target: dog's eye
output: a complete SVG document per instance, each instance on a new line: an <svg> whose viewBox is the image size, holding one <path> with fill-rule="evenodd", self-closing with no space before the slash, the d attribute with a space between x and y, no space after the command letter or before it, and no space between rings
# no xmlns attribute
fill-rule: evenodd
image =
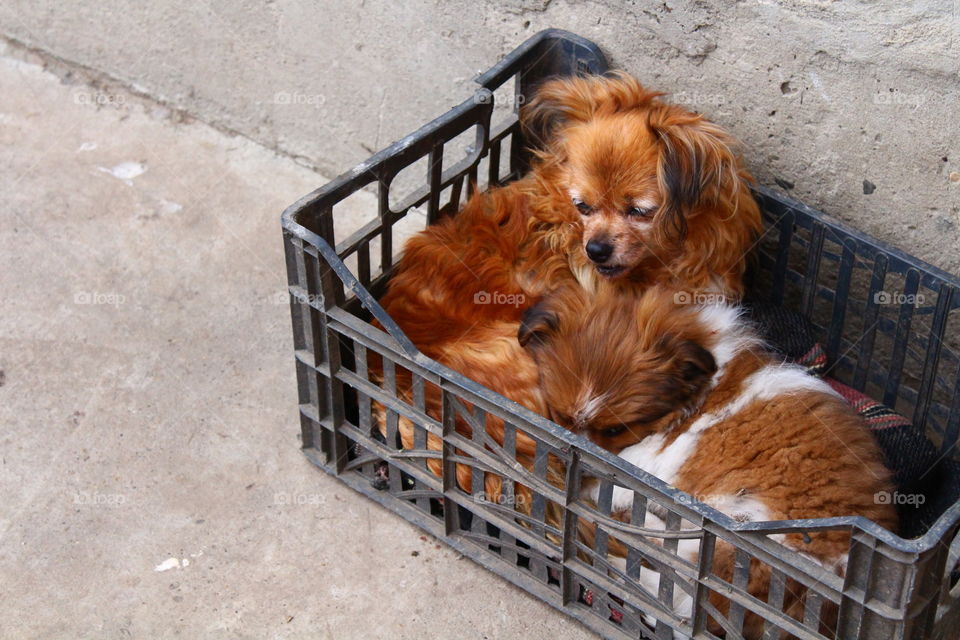
<svg viewBox="0 0 960 640"><path fill-rule="evenodd" d="M572 201L574 205L582 215L589 215L592 211L592 207L581 200L576 199Z"/></svg>
<svg viewBox="0 0 960 640"><path fill-rule="evenodd" d="M652 216L654 212L654 208L646 209L634 206L627 209L626 214L631 217L648 218Z"/></svg>
<svg viewBox="0 0 960 640"><path fill-rule="evenodd" d="M625 432L627 428L623 425L607 428L602 431L602 435L606 437L615 437Z"/></svg>

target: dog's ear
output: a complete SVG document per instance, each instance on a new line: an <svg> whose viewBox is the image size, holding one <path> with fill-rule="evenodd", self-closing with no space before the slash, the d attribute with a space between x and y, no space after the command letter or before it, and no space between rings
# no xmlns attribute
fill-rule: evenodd
<svg viewBox="0 0 960 640"><path fill-rule="evenodd" d="M518 332L517 338L522 347L533 349L546 343L549 338L557 329L559 325L559 316L550 306L547 301L541 301L524 312Z"/></svg>
<svg viewBox="0 0 960 640"><path fill-rule="evenodd" d="M520 110L520 121L527 138L534 147L544 147L558 127L573 122L585 122L602 113L612 113L648 107L655 98L664 94L646 90L639 81L623 71L613 71L603 76L581 76L553 79L543 83L534 93L534 97Z"/></svg>
<svg viewBox="0 0 960 640"><path fill-rule="evenodd" d="M661 337L657 345L658 349L663 350L672 363L672 376L677 384L673 392L678 396L685 398L698 395L710 382L717 369L717 365L712 353L695 341L670 334Z"/></svg>
<svg viewBox="0 0 960 640"><path fill-rule="evenodd" d="M717 370L717 365L712 353L693 340L685 340L678 346L677 355L679 372L682 379L698 390L708 384Z"/></svg>
<svg viewBox="0 0 960 640"><path fill-rule="evenodd" d="M661 108L651 109L648 125L658 138L661 149L657 170L659 186L664 198L665 221L679 240L683 241L687 232L687 219L701 203L715 203L727 198L735 204L742 187L737 158L733 149L734 140L719 127L698 115L665 105Z"/></svg>

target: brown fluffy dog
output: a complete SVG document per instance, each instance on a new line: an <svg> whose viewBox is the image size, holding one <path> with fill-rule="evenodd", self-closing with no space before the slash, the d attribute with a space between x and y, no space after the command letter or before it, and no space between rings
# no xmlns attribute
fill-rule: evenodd
<svg viewBox="0 0 960 640"><path fill-rule="evenodd" d="M858 415L830 386L796 366L774 360L734 305L675 305L674 292L656 287L638 295L599 295L589 302L580 292L568 291L545 300L527 312L519 338L532 351L540 369L542 398L553 420L739 521L762 521L862 515L893 531L897 522L893 506L876 502L875 494L892 489L878 446ZM843 575L850 538L848 530L812 532L806 542L800 534L770 536L831 572ZM715 550L713 572L726 581L732 580L735 550L720 540ZM747 590L765 602L770 578L770 567L753 563ZM614 488L612 513L628 521L633 498L632 492ZM803 616L803 588L792 582L783 610L799 619ZM745 619L744 636L759 639L763 621L751 612ZM656 594L659 575L646 567L640 574L640 582ZM673 605L678 615L689 617L692 603L681 591ZM699 542L683 541L678 552L695 563ZM665 509L651 504L647 522L638 524L655 527ZM724 614L729 607L726 600L712 591L711 602ZM597 499L597 487L586 488L584 498ZM589 527L580 530L589 539Z"/></svg>
<svg viewBox="0 0 960 640"><path fill-rule="evenodd" d="M660 93L648 91L629 75L618 73L605 78L572 78L545 83L522 113L527 131L548 132L530 176L507 187L515 193L508 205L513 212L528 211L530 235L522 244L521 282L537 293L553 289L571 271L586 291L592 291L612 283L634 288L655 283L672 283L685 290L718 292L736 298L742 291L744 256L760 229L760 213L747 187L750 180L733 149L735 143L723 130L698 115L659 100Z"/></svg>
<svg viewBox="0 0 960 640"><path fill-rule="evenodd" d="M545 294L571 286L593 293L607 289L637 290L659 282L670 282L688 291L713 291L735 298L741 293L744 256L760 227L759 211L748 190L749 179L733 150L733 141L717 126L677 106L664 103L632 77L622 73L605 77L571 78L546 82L520 116L529 132L551 125L528 175L518 181L474 195L456 216L444 219L409 240L381 304L424 354L537 411L543 411L536 386L536 370L529 356L511 336L523 310ZM439 415L439 395L436 388L427 388L426 399L430 415ZM500 442L503 426L491 417L487 429ZM405 447L412 443L411 424L400 422ZM517 445L520 454L532 453L532 441L521 437ZM398 377L399 392L409 398L409 383ZM430 438L429 448L439 447L439 438ZM375 376L379 365L374 359L370 367Z"/></svg>

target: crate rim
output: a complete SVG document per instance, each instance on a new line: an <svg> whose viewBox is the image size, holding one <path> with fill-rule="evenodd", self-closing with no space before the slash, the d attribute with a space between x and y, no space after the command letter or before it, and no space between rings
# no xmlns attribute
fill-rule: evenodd
<svg viewBox="0 0 960 640"><path fill-rule="evenodd" d="M569 449L580 450L662 493L675 502L679 502L733 533L765 533L775 525L778 533L795 529L798 534L811 528L848 527L861 530L901 553L921 554L947 542L944 538L960 519L960 500L950 506L922 536L908 540L862 516L856 516L759 522L739 522L690 496L586 439L576 435L523 406L422 354L370 293L353 274L328 242L299 222L308 210L346 189L345 197L379 180L376 170L388 160L419 140L466 113L478 103L492 100L492 91L484 85L467 99L437 118L389 145L322 186L305 195L286 208L280 216L283 230L317 249L318 255L331 267L338 277L385 328L385 332L370 325L372 335L386 346L391 342L419 366L469 392L501 406L561 442ZM960 278L852 227L832 216L763 185L756 184L751 187L759 195L777 201L784 206L803 213L832 228L893 257L909 267L930 275L960 290ZM494 86L538 43L549 38L567 39L595 51L602 58L599 48L587 39L559 29L547 29L534 35L490 69L474 78L477 83ZM353 187L360 180L361 186Z"/></svg>

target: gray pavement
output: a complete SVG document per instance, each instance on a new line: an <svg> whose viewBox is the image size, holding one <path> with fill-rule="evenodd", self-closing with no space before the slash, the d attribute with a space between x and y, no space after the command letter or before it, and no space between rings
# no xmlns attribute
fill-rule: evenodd
<svg viewBox="0 0 960 640"><path fill-rule="evenodd" d="M241 136L232 137L163 107L123 92L63 81L34 63L0 56L0 395L0 586L0 638L25 638L587 638L589 632L313 468L300 454L293 362L279 222L281 209L327 179ZM357 202L357 220L374 204Z"/></svg>

